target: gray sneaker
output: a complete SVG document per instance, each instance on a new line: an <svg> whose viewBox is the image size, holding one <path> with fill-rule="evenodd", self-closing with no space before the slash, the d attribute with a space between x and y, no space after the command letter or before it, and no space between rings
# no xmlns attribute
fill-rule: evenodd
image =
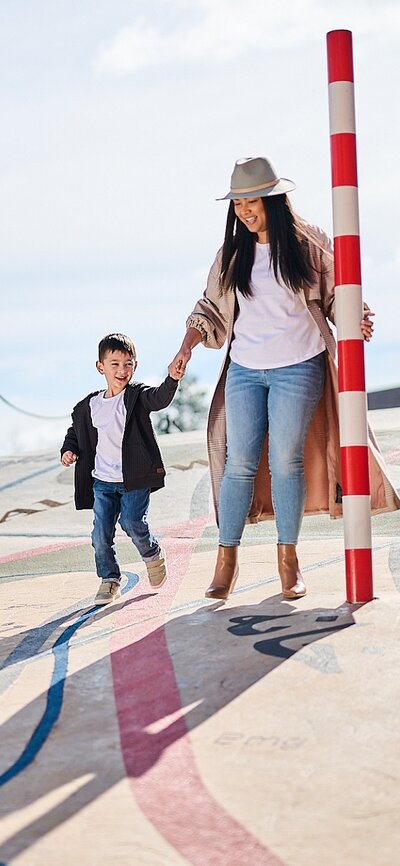
<svg viewBox="0 0 400 866"><path fill-rule="evenodd" d="M107 604L121 597L121 593L119 585L115 581L107 580L103 580L100 584L99 588L94 600L95 604Z"/></svg>
<svg viewBox="0 0 400 866"><path fill-rule="evenodd" d="M165 550L161 548L158 558L145 563L150 584L154 588L160 588L165 582L167 578L167 567Z"/></svg>

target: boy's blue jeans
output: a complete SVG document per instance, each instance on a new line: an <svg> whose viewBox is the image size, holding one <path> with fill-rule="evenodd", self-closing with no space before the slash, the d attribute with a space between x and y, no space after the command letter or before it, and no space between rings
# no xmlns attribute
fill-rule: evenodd
<svg viewBox="0 0 400 866"><path fill-rule="evenodd" d="M144 561L148 561L157 556L160 550L160 546L150 530L147 519L150 497L150 491L147 487L127 492L123 483L105 482L95 478L93 487L94 493L94 520L91 538L95 553L96 572L102 580L112 580L120 584L121 574L116 557L114 538L118 518L121 527L134 543L140 555Z"/></svg>
<svg viewBox="0 0 400 866"><path fill-rule="evenodd" d="M240 542L253 496L254 480L261 456L265 435L269 431L269 460L273 504L279 544L297 544L303 514L306 494L304 474L304 445L309 424L323 389L325 366L324 352L306 361L285 367L263 370L253 370L231 362L228 369L225 391L227 430L227 458L219 498L219 543L225 546L237 546Z"/></svg>

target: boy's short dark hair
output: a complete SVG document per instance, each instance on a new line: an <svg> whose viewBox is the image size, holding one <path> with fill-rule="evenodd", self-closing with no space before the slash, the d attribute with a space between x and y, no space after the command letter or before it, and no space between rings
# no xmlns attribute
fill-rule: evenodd
<svg viewBox="0 0 400 866"><path fill-rule="evenodd" d="M102 338L99 343L98 350L98 357L100 362L102 363L107 352L120 351L129 354L131 358L136 359L136 349L131 339L126 335L118 333L111 333Z"/></svg>

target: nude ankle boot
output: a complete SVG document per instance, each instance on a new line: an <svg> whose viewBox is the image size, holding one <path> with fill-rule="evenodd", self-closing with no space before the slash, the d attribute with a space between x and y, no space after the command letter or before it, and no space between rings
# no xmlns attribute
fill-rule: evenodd
<svg viewBox="0 0 400 866"><path fill-rule="evenodd" d="M238 574L238 546L231 547L219 545L218 552L217 561L213 580L210 586L206 591L205 595L207 598L226 599L233 590Z"/></svg>
<svg viewBox="0 0 400 866"><path fill-rule="evenodd" d="M306 593L306 588L301 573L296 553L296 546L292 544L278 544L278 569L281 580L283 597L287 599L293 599L303 597Z"/></svg>

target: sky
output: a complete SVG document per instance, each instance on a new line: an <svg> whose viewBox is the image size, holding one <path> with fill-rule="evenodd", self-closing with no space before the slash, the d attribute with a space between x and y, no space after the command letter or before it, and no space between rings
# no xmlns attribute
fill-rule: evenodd
<svg viewBox="0 0 400 866"><path fill-rule="evenodd" d="M59 446L73 405L88 392L104 385L95 368L97 342L106 332L123 331L136 342L139 364L136 378L154 384L162 380L183 338L186 318L205 288L207 274L223 238L227 204L215 200L227 192L235 159L245 156L268 155L280 175L293 179L298 187L290 196L295 211L332 234L326 32L337 29L351 29L353 37L363 295L376 314L374 339L366 348L367 389L371 390L400 385L400 342L398 338L400 265L399 214L400 169L399 66L400 6L397 2L286 0L119 0L0 0L0 187L1 395L17 406L50 419L31 419L0 403L0 455ZM223 360L223 353L197 347L189 369L202 385L212 388Z"/></svg>

